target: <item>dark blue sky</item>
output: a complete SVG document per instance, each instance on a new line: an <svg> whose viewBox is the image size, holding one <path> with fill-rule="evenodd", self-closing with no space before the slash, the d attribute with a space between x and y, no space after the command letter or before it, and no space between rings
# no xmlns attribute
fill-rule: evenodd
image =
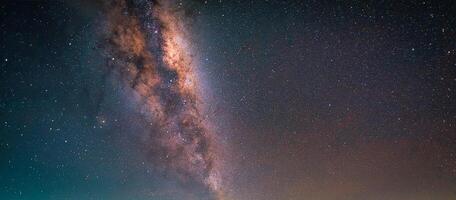
<svg viewBox="0 0 456 200"><path fill-rule="evenodd" d="M223 189L231 199L241 200L368 199L456 199L456 34L456 3L449 1L375 1L359 2L327 1L182 1L187 14L183 20L188 23L204 84L206 104L220 140L226 147L224 156L228 177ZM103 25L107 15L102 2L12 2L0 4L0 174L0 199L211 199L203 186L183 181L169 173L149 155L156 155L142 144L151 130L142 110L132 101L133 92L125 88L108 63L123 58L106 54ZM162 51L154 46L148 50L154 54ZM141 1L131 1L140 10Z"/></svg>

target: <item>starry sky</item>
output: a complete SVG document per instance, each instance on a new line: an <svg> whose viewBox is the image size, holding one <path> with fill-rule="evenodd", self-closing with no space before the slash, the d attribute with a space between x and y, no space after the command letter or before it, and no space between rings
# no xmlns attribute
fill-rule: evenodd
<svg viewBox="0 0 456 200"><path fill-rule="evenodd" d="M456 3L452 1L293 1L256 0L252 1L153 0L80 0L76 1L7 1L0 4L0 199L15 200L109 199L118 200L350 200L456 200Z"/></svg>

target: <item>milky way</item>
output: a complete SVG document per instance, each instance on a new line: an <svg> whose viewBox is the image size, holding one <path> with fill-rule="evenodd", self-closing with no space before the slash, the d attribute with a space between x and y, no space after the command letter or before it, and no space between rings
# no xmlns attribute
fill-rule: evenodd
<svg viewBox="0 0 456 200"><path fill-rule="evenodd" d="M110 68L116 73L120 74L121 82L135 94L144 117L152 126L145 142L148 149L149 157L154 164L160 166L183 182L196 182L207 188L208 192L216 199L222 199L222 194L219 156L220 150L216 144L216 136L210 126L204 111L203 96L198 79L198 70L191 42L191 37L187 29L185 20L186 14L179 4L171 1L127 1L120 0L106 3L106 26L103 44L107 52Z"/></svg>

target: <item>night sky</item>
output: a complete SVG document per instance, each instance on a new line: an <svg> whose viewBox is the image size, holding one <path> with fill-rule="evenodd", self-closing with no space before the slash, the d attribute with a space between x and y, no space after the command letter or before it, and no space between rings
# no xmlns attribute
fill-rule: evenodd
<svg viewBox="0 0 456 200"><path fill-rule="evenodd" d="M143 200L455 200L456 193L456 1L265 1L127 0L97 0L69 1L7 1L0 4L0 200L78 200L82 199Z"/></svg>

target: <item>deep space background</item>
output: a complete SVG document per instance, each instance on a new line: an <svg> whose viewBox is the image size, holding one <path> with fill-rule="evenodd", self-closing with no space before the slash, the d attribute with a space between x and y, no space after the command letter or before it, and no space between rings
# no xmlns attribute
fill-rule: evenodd
<svg viewBox="0 0 456 200"><path fill-rule="evenodd" d="M228 176L223 189L227 194L225 199L242 200L456 200L456 1L210 1L183 1L191 12L192 42L197 48L199 69L204 75L205 96L218 137L225 149L224 158ZM129 97L130 93L121 87L106 67L108 60L100 36L103 13L99 1L1 1L0 11L0 199L150 199L155 200L212 199L204 189L183 181L155 167L156 163L148 158L141 143L147 126Z"/></svg>

